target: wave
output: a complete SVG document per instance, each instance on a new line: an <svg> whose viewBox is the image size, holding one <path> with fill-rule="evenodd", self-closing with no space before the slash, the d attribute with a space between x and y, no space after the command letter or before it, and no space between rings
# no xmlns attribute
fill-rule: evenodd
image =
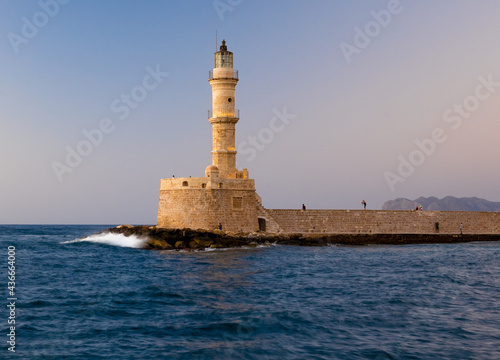
<svg viewBox="0 0 500 360"><path fill-rule="evenodd" d="M61 242L61 244L77 243L82 242L88 242L99 243L108 245L124 247L133 248L142 248L145 242L145 239L142 239L134 235L126 236L122 234L110 233L103 233L99 234L95 234L81 239L77 239L69 241Z"/></svg>

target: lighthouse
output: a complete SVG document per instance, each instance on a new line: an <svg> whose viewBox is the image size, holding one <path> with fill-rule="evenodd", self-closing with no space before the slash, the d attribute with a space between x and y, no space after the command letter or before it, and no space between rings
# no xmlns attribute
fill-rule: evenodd
<svg viewBox="0 0 500 360"><path fill-rule="evenodd" d="M223 40L219 50L214 55L214 68L209 73L209 81L212 91L212 108L208 112L208 119L212 127L212 163L206 167L204 177L175 177L162 179L160 185L160 193L157 223L157 227L181 229L185 228L215 230L222 226L223 230L237 232L241 231L248 232L263 229L261 220L257 215L263 212L261 201L255 190L255 181L249 178L247 169L240 170L236 168L236 126L241 116L235 106L235 89L239 80L238 73L233 67L233 53L227 50L226 40Z"/></svg>
<svg viewBox="0 0 500 360"><path fill-rule="evenodd" d="M238 72L233 67L233 53L228 50L225 39L214 55L214 67L209 72L209 83L211 87L212 107L208 112L208 120L212 128L211 162L205 169L204 176L194 177L173 177L161 179L157 221L157 228L176 229L187 229L217 231L221 228L228 235L239 232L248 233L263 231L271 233L304 233L343 234L390 234L434 233L439 220L441 232L457 232L457 217L442 212L417 212L410 217L403 212L388 212L345 210L312 210L304 211L296 209L266 209L256 191L254 179L250 179L246 168L240 171L236 167L236 125L240 119L240 112L236 109L235 92L236 86L239 82ZM175 247L180 248L190 247L195 248L213 235L197 233L195 238L186 238L183 231L172 232L183 241L176 241ZM484 226L475 227L485 234L499 234L500 217L485 215L481 217ZM185 149L191 144L185 144L171 150L171 156L178 156L185 160ZM162 167L166 162L164 154L159 152L157 160ZM199 114L199 125L209 127L203 114ZM164 169L167 174L179 174L175 169ZM186 127L181 131L188 133L190 129ZM206 97L211 96L207 90ZM199 81L203 80L202 73Z"/></svg>
<svg viewBox="0 0 500 360"><path fill-rule="evenodd" d="M235 126L239 119L239 111L235 107L235 89L238 82L238 71L233 68L233 53L228 50L224 39L219 51L214 54L214 68L209 73L209 80L212 90L212 108L209 112L209 120L212 125L212 165L217 166L220 178L247 178L249 174L245 171L237 171L236 166Z"/></svg>

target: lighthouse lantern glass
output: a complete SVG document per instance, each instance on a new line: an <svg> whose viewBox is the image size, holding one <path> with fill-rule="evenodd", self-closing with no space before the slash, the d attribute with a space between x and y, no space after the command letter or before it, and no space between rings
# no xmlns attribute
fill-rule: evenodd
<svg viewBox="0 0 500 360"><path fill-rule="evenodd" d="M233 68L233 54L230 52L219 52L215 53L215 68Z"/></svg>

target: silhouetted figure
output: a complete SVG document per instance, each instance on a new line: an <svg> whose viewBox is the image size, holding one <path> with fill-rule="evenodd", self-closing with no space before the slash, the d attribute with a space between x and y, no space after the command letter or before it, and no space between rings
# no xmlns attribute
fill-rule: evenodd
<svg viewBox="0 0 500 360"><path fill-rule="evenodd" d="M302 204L302 210L306 210L306 208L305 204Z"/></svg>
<svg viewBox="0 0 500 360"><path fill-rule="evenodd" d="M364 210L366 210L366 205L367 205L365 200L364 199L361 203L363 206Z"/></svg>

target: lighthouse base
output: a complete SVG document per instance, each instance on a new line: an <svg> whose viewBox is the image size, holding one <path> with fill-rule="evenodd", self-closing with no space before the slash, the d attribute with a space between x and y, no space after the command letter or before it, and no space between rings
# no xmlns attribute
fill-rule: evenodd
<svg viewBox="0 0 500 360"><path fill-rule="evenodd" d="M236 179L205 177L197 178L174 178L161 180L157 226L163 228L175 228L180 229L185 228L214 230L222 226L223 231L241 232L251 232L259 230L257 211L259 204L253 179Z"/></svg>

